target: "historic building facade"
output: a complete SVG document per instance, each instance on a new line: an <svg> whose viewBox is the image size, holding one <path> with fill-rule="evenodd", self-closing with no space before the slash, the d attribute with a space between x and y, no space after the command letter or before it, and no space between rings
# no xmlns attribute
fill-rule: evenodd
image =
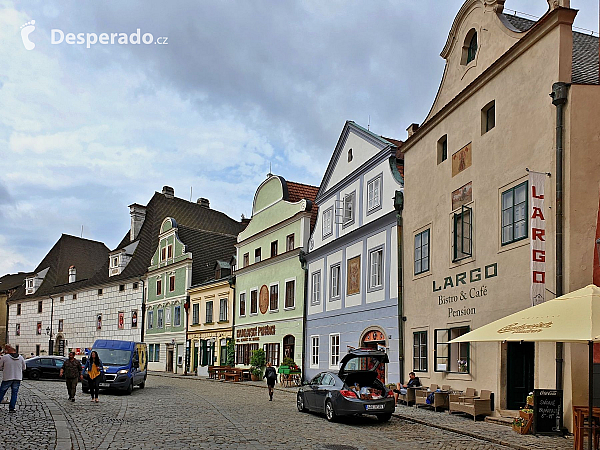
<svg viewBox="0 0 600 450"><path fill-rule="evenodd" d="M598 84L598 38L571 30L576 11L568 8L568 2L552 2L549 11L536 22L503 13L503 1L467 0L458 12L441 55L447 63L438 93L425 123L409 127L409 136L403 145L406 183L405 191L403 253L405 379L409 371L415 371L424 384L451 385L455 390L471 387L493 391L496 414L522 406L530 389L563 387L565 424L571 426L571 405L587 403L586 346L573 344L493 343L448 343L455 337L517 311L591 283L600 167L600 152L596 120L599 115L600 91Z"/></svg>
<svg viewBox="0 0 600 450"><path fill-rule="evenodd" d="M20 272L16 274L10 274L0 277L0 347L7 343L7 332L8 330L7 325L8 321L7 310L7 299L12 296L21 285L23 284L26 277L32 275L24 272Z"/></svg>
<svg viewBox="0 0 600 450"><path fill-rule="evenodd" d="M234 336L236 347L236 365L249 366L252 351L259 348L264 349L269 362L278 367L286 356L291 358L300 366L303 356L305 273L300 260L301 253L306 250L311 228L317 209L314 203L317 187L290 182L279 176L270 176L259 186L254 197L252 216L247 228L239 235L237 244L236 301Z"/></svg>
<svg viewBox="0 0 600 450"><path fill-rule="evenodd" d="M381 137L351 122L346 122L322 181L316 199L319 209L316 225L311 236L306 261L308 282L306 305L305 355L304 364L306 380L324 370L337 370L340 361L349 349L363 347L384 349L388 352L390 361L385 372L378 374L386 382L399 382L398 265L397 219L394 201L403 189L402 166L397 154L401 142Z"/></svg>

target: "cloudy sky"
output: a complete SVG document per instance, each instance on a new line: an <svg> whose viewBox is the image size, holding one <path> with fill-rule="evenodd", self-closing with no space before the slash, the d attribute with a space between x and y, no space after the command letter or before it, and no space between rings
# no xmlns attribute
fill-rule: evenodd
<svg viewBox="0 0 600 450"><path fill-rule="evenodd" d="M249 217L253 193L272 165L272 171L294 181L318 185L346 119L366 126L369 118L373 132L404 140L408 124L424 120L435 95L444 68L440 53L461 0L313 0L144 1L0 0L0 274L33 270L62 233L80 235L103 242L113 249L129 228L129 203L145 203L165 185L173 186L177 197L209 197L212 206L238 219L242 213ZM51 44L52 28L68 33L134 33L139 28L141 34L151 33L154 38L167 37L167 45L87 45ZM571 7L581 10L575 25L598 31L598 0L571 0ZM539 17L548 9L546 0L507 0L504 6ZM26 51L21 39L21 26L35 19L34 29L29 36L36 48Z"/></svg>

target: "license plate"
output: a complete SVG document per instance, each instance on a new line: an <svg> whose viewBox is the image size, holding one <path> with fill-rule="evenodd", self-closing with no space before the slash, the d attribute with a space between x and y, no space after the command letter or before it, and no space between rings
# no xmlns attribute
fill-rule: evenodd
<svg viewBox="0 0 600 450"><path fill-rule="evenodd" d="M108 387L111 385L108 383L99 383L99 387Z"/></svg>
<svg viewBox="0 0 600 450"><path fill-rule="evenodd" d="M364 405L366 406L366 410L383 410L385 407L385 405L381 404L372 404L368 405Z"/></svg>

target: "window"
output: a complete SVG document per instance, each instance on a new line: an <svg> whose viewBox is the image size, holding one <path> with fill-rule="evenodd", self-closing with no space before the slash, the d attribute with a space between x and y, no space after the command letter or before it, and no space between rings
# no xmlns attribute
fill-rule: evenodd
<svg viewBox="0 0 600 450"><path fill-rule="evenodd" d="M381 195L382 175L379 175L367 183L368 210L370 212L375 210L381 207Z"/></svg>
<svg viewBox="0 0 600 450"><path fill-rule="evenodd" d="M160 279L159 278L156 282L156 295L161 295L162 293L162 280Z"/></svg>
<svg viewBox="0 0 600 450"><path fill-rule="evenodd" d="M311 295L311 304L316 305L320 304L320 293L321 275L320 271L312 274L311 279L311 284L312 288Z"/></svg>
<svg viewBox="0 0 600 450"><path fill-rule="evenodd" d="M342 223L344 227L351 224L354 222L355 200L355 191L351 193L344 196L343 207L343 219Z"/></svg>
<svg viewBox="0 0 600 450"><path fill-rule="evenodd" d="M478 47L477 36L477 31L473 28L466 34L465 39L463 44L462 53L461 64L466 65L475 60Z"/></svg>
<svg viewBox="0 0 600 450"><path fill-rule="evenodd" d="M439 164L447 159L448 155L448 146L447 135L445 135L439 139L437 143L437 164Z"/></svg>
<svg viewBox="0 0 600 450"><path fill-rule="evenodd" d="M502 236L501 241L502 245L506 245L510 243L518 241L522 239L527 238L528 234L527 220L528 202L527 196L528 188L528 183L524 182L502 193L501 204L502 211L501 220Z"/></svg>
<svg viewBox="0 0 600 450"><path fill-rule="evenodd" d="M17 310L16 315L21 315L21 308L22 308L21 304L17 304Z"/></svg>
<svg viewBox="0 0 600 450"><path fill-rule="evenodd" d="M258 314L258 291L256 290L252 290L251 293L251 297L250 314Z"/></svg>
<svg viewBox="0 0 600 450"><path fill-rule="evenodd" d="M163 328L164 324L164 310L162 309L158 309L157 318L157 327L159 328Z"/></svg>
<svg viewBox="0 0 600 450"><path fill-rule="evenodd" d="M111 258L111 267L116 268L114 267L118 267L119 263L119 257L117 256Z"/></svg>
<svg viewBox="0 0 600 450"><path fill-rule="evenodd" d="M454 227L454 250L453 261L458 261L468 257L472 256L472 220L473 218L472 209L463 205L459 213L455 213L453 217Z"/></svg>
<svg viewBox="0 0 600 450"><path fill-rule="evenodd" d="M347 156L348 162L351 162L353 159L353 152L351 147L348 151Z"/></svg>
<svg viewBox="0 0 600 450"><path fill-rule="evenodd" d="M261 248L256 248L255 251L254 262L257 263L261 261Z"/></svg>
<svg viewBox="0 0 600 450"><path fill-rule="evenodd" d="M250 360L251 354L253 351L258 349L258 342L253 344L240 344L236 345L236 364L250 365Z"/></svg>
<svg viewBox="0 0 600 450"><path fill-rule="evenodd" d="M171 323L171 315L172 309L170 304L167 304L165 308L165 323L170 325Z"/></svg>
<svg viewBox="0 0 600 450"><path fill-rule="evenodd" d="M152 329L153 327L153 311L151 310L150 309L147 313L147 327L148 329Z"/></svg>
<svg viewBox="0 0 600 450"><path fill-rule="evenodd" d="M27 287L29 288L33 288L33 279L27 279Z"/></svg>
<svg viewBox="0 0 600 450"><path fill-rule="evenodd" d="M64 321L63 319L59 319L58 328L58 332L63 332L64 326Z"/></svg>
<svg viewBox="0 0 600 450"><path fill-rule="evenodd" d="M42 301L38 301L38 313L42 313L43 309L43 303Z"/></svg>
<svg viewBox="0 0 600 450"><path fill-rule="evenodd" d="M21 333L20 332L21 328L20 330L20 324L18 323L17 322L15 332L16 336L20 336Z"/></svg>
<svg viewBox="0 0 600 450"><path fill-rule="evenodd" d="M77 294L73 294L72 297L73 300L77 299Z"/></svg>
<svg viewBox="0 0 600 450"><path fill-rule="evenodd" d="M227 299L220 299L219 320L220 322L224 322L228 321L228 303Z"/></svg>
<svg viewBox="0 0 600 450"><path fill-rule="evenodd" d="M369 280L370 288L378 288L382 287L383 281L383 249L379 247L379 249L371 251L369 254Z"/></svg>
<svg viewBox="0 0 600 450"><path fill-rule="evenodd" d="M418 372L427 372L427 332L425 331L413 332L413 371Z"/></svg>
<svg viewBox="0 0 600 450"><path fill-rule="evenodd" d="M138 282L134 282L132 286L133 291L134 290L137 290L139 286L139 283Z"/></svg>
<svg viewBox="0 0 600 450"><path fill-rule="evenodd" d="M240 301L239 310L239 315L241 316L245 316L246 314L246 293L244 292L245 293L240 293L240 298L239 296Z"/></svg>
<svg viewBox="0 0 600 450"><path fill-rule="evenodd" d="M414 271L415 275L429 271L429 256L430 230L428 229L415 235L415 256Z"/></svg>
<svg viewBox="0 0 600 450"><path fill-rule="evenodd" d="M243 256L243 267L247 267L249 264L249 253L245 253Z"/></svg>
<svg viewBox="0 0 600 450"><path fill-rule="evenodd" d="M460 343L448 343L453 339L457 338L470 331L470 326L465 326L456 328L442 329L435 329L434 355L435 361L435 371L440 372L448 372L469 373L470 369L470 347L468 342Z"/></svg>
<svg viewBox="0 0 600 450"><path fill-rule="evenodd" d="M279 366L280 344L278 343L263 344L263 349L265 352L266 360L267 364L269 362L274 366Z"/></svg>
<svg viewBox="0 0 600 450"><path fill-rule="evenodd" d="M286 251L290 251L294 249L294 234L291 234L286 237Z"/></svg>
<svg viewBox="0 0 600 450"><path fill-rule="evenodd" d="M64 296L61 296L60 298L60 302L64 302Z"/></svg>
<svg viewBox="0 0 600 450"><path fill-rule="evenodd" d="M172 258L173 256L173 247L171 244L167 246L167 258Z"/></svg>
<svg viewBox="0 0 600 450"><path fill-rule="evenodd" d="M166 247L161 249L161 261L167 260L166 259Z"/></svg>
<svg viewBox="0 0 600 450"><path fill-rule="evenodd" d="M330 368L338 368L340 359L340 334L330 334Z"/></svg>
<svg viewBox="0 0 600 450"><path fill-rule="evenodd" d="M173 275L172 274L169 278L169 291L172 292L175 290L175 276Z"/></svg>
<svg viewBox="0 0 600 450"><path fill-rule="evenodd" d="M326 210L323 213L322 220L323 218L322 228L322 232L323 238L332 235L333 230L332 226L333 214L333 207L331 207Z"/></svg>
<svg viewBox="0 0 600 450"><path fill-rule="evenodd" d="M278 306L278 284L275 284L270 286L270 294L269 307L270 311L276 311L279 309Z"/></svg>
<svg viewBox="0 0 600 450"><path fill-rule="evenodd" d="M481 129L482 127L481 133L482 135L489 131L495 127L495 101L492 101L486 105L481 111L481 122L482 120Z"/></svg>
<svg viewBox="0 0 600 450"><path fill-rule="evenodd" d="M318 368L319 362L319 336L311 336L311 350L310 363L311 367Z"/></svg>
<svg viewBox="0 0 600 450"><path fill-rule="evenodd" d="M125 291L125 286L126 285L122 284L120 285L119 286L119 291L121 292Z"/></svg>
<svg viewBox="0 0 600 450"><path fill-rule="evenodd" d="M99 294L97 295L103 295L103 289L98 289L97 293Z"/></svg>
<svg viewBox="0 0 600 450"><path fill-rule="evenodd" d="M39 335L43 334L42 333L42 322L37 322L36 334Z"/></svg>
<svg viewBox="0 0 600 450"><path fill-rule="evenodd" d="M174 308L174 326L180 326L181 324L181 307L180 305L176 305Z"/></svg>
<svg viewBox="0 0 600 450"><path fill-rule="evenodd" d="M154 362L160 362L160 344L155 344L155 351L154 358Z"/></svg>
<svg viewBox="0 0 600 450"><path fill-rule="evenodd" d="M285 302L284 307L287 308L294 308L295 306L295 280L290 280L285 282Z"/></svg>
<svg viewBox="0 0 600 450"><path fill-rule="evenodd" d="M199 324L199 303L194 303L192 308L193 310L192 324L194 325Z"/></svg>
<svg viewBox="0 0 600 450"><path fill-rule="evenodd" d="M148 362L154 362L154 344L149 344L148 347Z"/></svg>
<svg viewBox="0 0 600 450"><path fill-rule="evenodd" d="M213 303L212 301L208 301L206 304L206 318L205 323L209 324L213 323Z"/></svg>
<svg viewBox="0 0 600 450"><path fill-rule="evenodd" d="M274 241L272 242L271 243L271 257L273 257L277 256L278 252L278 241Z"/></svg>
<svg viewBox="0 0 600 450"><path fill-rule="evenodd" d="M471 38L468 49L467 60L467 64L475 59L476 54L477 50L477 33L474 33Z"/></svg>
<svg viewBox="0 0 600 450"><path fill-rule="evenodd" d="M340 298L340 268L341 268L340 264L336 264L330 268L330 299Z"/></svg>

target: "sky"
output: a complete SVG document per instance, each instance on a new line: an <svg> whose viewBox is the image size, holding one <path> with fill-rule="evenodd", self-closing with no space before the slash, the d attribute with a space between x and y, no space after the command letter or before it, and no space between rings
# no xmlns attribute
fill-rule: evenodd
<svg viewBox="0 0 600 450"><path fill-rule="evenodd" d="M241 215L250 216L254 192L270 170L291 181L319 185L346 120L352 120L380 135L404 140L408 124L422 122L434 99L444 68L444 60L439 56L462 0L317 0L140 1L0 0L0 274L32 271L63 233L101 241L113 250L130 227L129 204L146 204L164 185L173 186L176 196L187 199L208 198L211 206L239 220ZM574 25L598 31L598 0L571 0L571 7L580 10ZM87 34L137 33L151 43L118 45L119 34L114 35L115 44L87 43ZM538 17L547 12L546 0L506 0L505 7ZM83 33L84 44L67 44L67 33ZM36 47L28 51L22 38L23 32Z"/></svg>

